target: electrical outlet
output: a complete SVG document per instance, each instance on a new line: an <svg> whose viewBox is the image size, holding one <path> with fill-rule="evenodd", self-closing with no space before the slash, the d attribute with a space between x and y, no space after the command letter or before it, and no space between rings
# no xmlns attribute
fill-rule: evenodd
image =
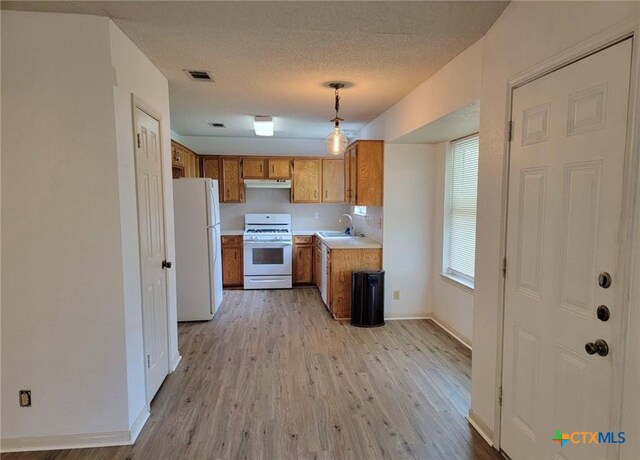
<svg viewBox="0 0 640 460"><path fill-rule="evenodd" d="M398 290L394 290L393 293L393 300L400 300L400 291Z"/></svg>
<svg viewBox="0 0 640 460"><path fill-rule="evenodd" d="M19 393L19 403L20 407L31 407L31 390L20 390Z"/></svg>

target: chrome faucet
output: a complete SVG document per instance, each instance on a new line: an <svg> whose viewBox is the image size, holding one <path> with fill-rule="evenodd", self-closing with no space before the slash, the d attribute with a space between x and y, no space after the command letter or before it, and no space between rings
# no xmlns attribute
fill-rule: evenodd
<svg viewBox="0 0 640 460"><path fill-rule="evenodd" d="M348 217L350 221L350 228L349 226L351 236L357 236L355 233L355 228L353 222L353 217L349 214L343 214L339 219L339 223L342 223L342 218L344 217Z"/></svg>

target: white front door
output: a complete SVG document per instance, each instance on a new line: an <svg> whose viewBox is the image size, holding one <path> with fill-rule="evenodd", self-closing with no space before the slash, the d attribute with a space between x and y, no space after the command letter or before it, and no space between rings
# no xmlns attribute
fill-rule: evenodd
<svg viewBox="0 0 640 460"><path fill-rule="evenodd" d="M513 94L512 119L514 123L510 157L503 369L503 393L501 447L512 459L589 459L616 458L616 444L594 444L592 435L575 435L565 443L552 440L558 430L561 435L576 432L614 432L613 441L618 439L616 392L618 383L617 368L621 364L622 274L619 269L624 165L632 41L628 39L516 89ZM606 356L587 353L595 351L598 338L606 341L610 350ZM601 287L598 279L601 271L611 275L611 287ZM610 320L599 319L597 312L601 304L610 310Z"/></svg>
<svg viewBox="0 0 640 460"><path fill-rule="evenodd" d="M168 329L166 279L164 264L165 256L164 207L159 121L136 107L135 112L135 123L136 139L135 146L139 233L142 287L143 322L147 395L147 400L151 401L169 372L168 349Z"/></svg>

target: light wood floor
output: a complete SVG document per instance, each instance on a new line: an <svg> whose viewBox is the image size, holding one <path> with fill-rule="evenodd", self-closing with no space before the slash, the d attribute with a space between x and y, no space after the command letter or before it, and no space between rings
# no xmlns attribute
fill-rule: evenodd
<svg viewBox="0 0 640 460"><path fill-rule="evenodd" d="M393 458L437 459L495 459L500 458L466 422L470 396L470 353L428 320L390 321L383 328L361 329L330 319L315 288L277 291L225 291L225 300L216 318L212 322L179 324L179 344L183 359L176 371L168 377L152 404L152 414L134 446L3 455L3 459L207 459L230 458L245 459L333 458L356 459Z"/></svg>

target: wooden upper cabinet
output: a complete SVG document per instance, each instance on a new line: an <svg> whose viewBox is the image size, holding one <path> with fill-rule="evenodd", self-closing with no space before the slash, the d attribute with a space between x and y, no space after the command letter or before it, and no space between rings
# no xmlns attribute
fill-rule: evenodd
<svg viewBox="0 0 640 460"><path fill-rule="evenodd" d="M267 161L263 158L244 158L243 161L243 178L250 179L263 179L267 177Z"/></svg>
<svg viewBox="0 0 640 460"><path fill-rule="evenodd" d="M292 193L292 202L299 203L317 203L321 201L322 160L316 159L293 159L293 166Z"/></svg>
<svg viewBox="0 0 640 460"><path fill-rule="evenodd" d="M383 154L384 145L383 141L366 141L357 141L350 145L347 150L345 156L345 182L346 200L348 204L363 206L383 206Z"/></svg>
<svg viewBox="0 0 640 460"><path fill-rule="evenodd" d="M245 201L244 186L242 178L242 159L237 157L232 157L226 158L224 157L220 159L220 164L221 194L220 201L226 203L242 203Z"/></svg>
<svg viewBox="0 0 640 460"><path fill-rule="evenodd" d="M182 154L181 149L179 144L172 140L171 144L172 160L172 165L175 166L180 167L184 167L184 157Z"/></svg>
<svg viewBox="0 0 640 460"><path fill-rule="evenodd" d="M199 155L189 149L176 141L172 140L171 143L171 151L173 174L173 178L186 177L200 177L200 166Z"/></svg>
<svg viewBox="0 0 640 460"><path fill-rule="evenodd" d="M345 173L344 169L345 165L345 160L339 159L322 159L322 202L327 203L345 203Z"/></svg>
<svg viewBox="0 0 640 460"><path fill-rule="evenodd" d="M288 158L268 158L268 179L291 179L291 160Z"/></svg>
<svg viewBox="0 0 640 460"><path fill-rule="evenodd" d="M202 177L218 180L220 179L219 172L219 166L220 162L218 157L202 157Z"/></svg>

